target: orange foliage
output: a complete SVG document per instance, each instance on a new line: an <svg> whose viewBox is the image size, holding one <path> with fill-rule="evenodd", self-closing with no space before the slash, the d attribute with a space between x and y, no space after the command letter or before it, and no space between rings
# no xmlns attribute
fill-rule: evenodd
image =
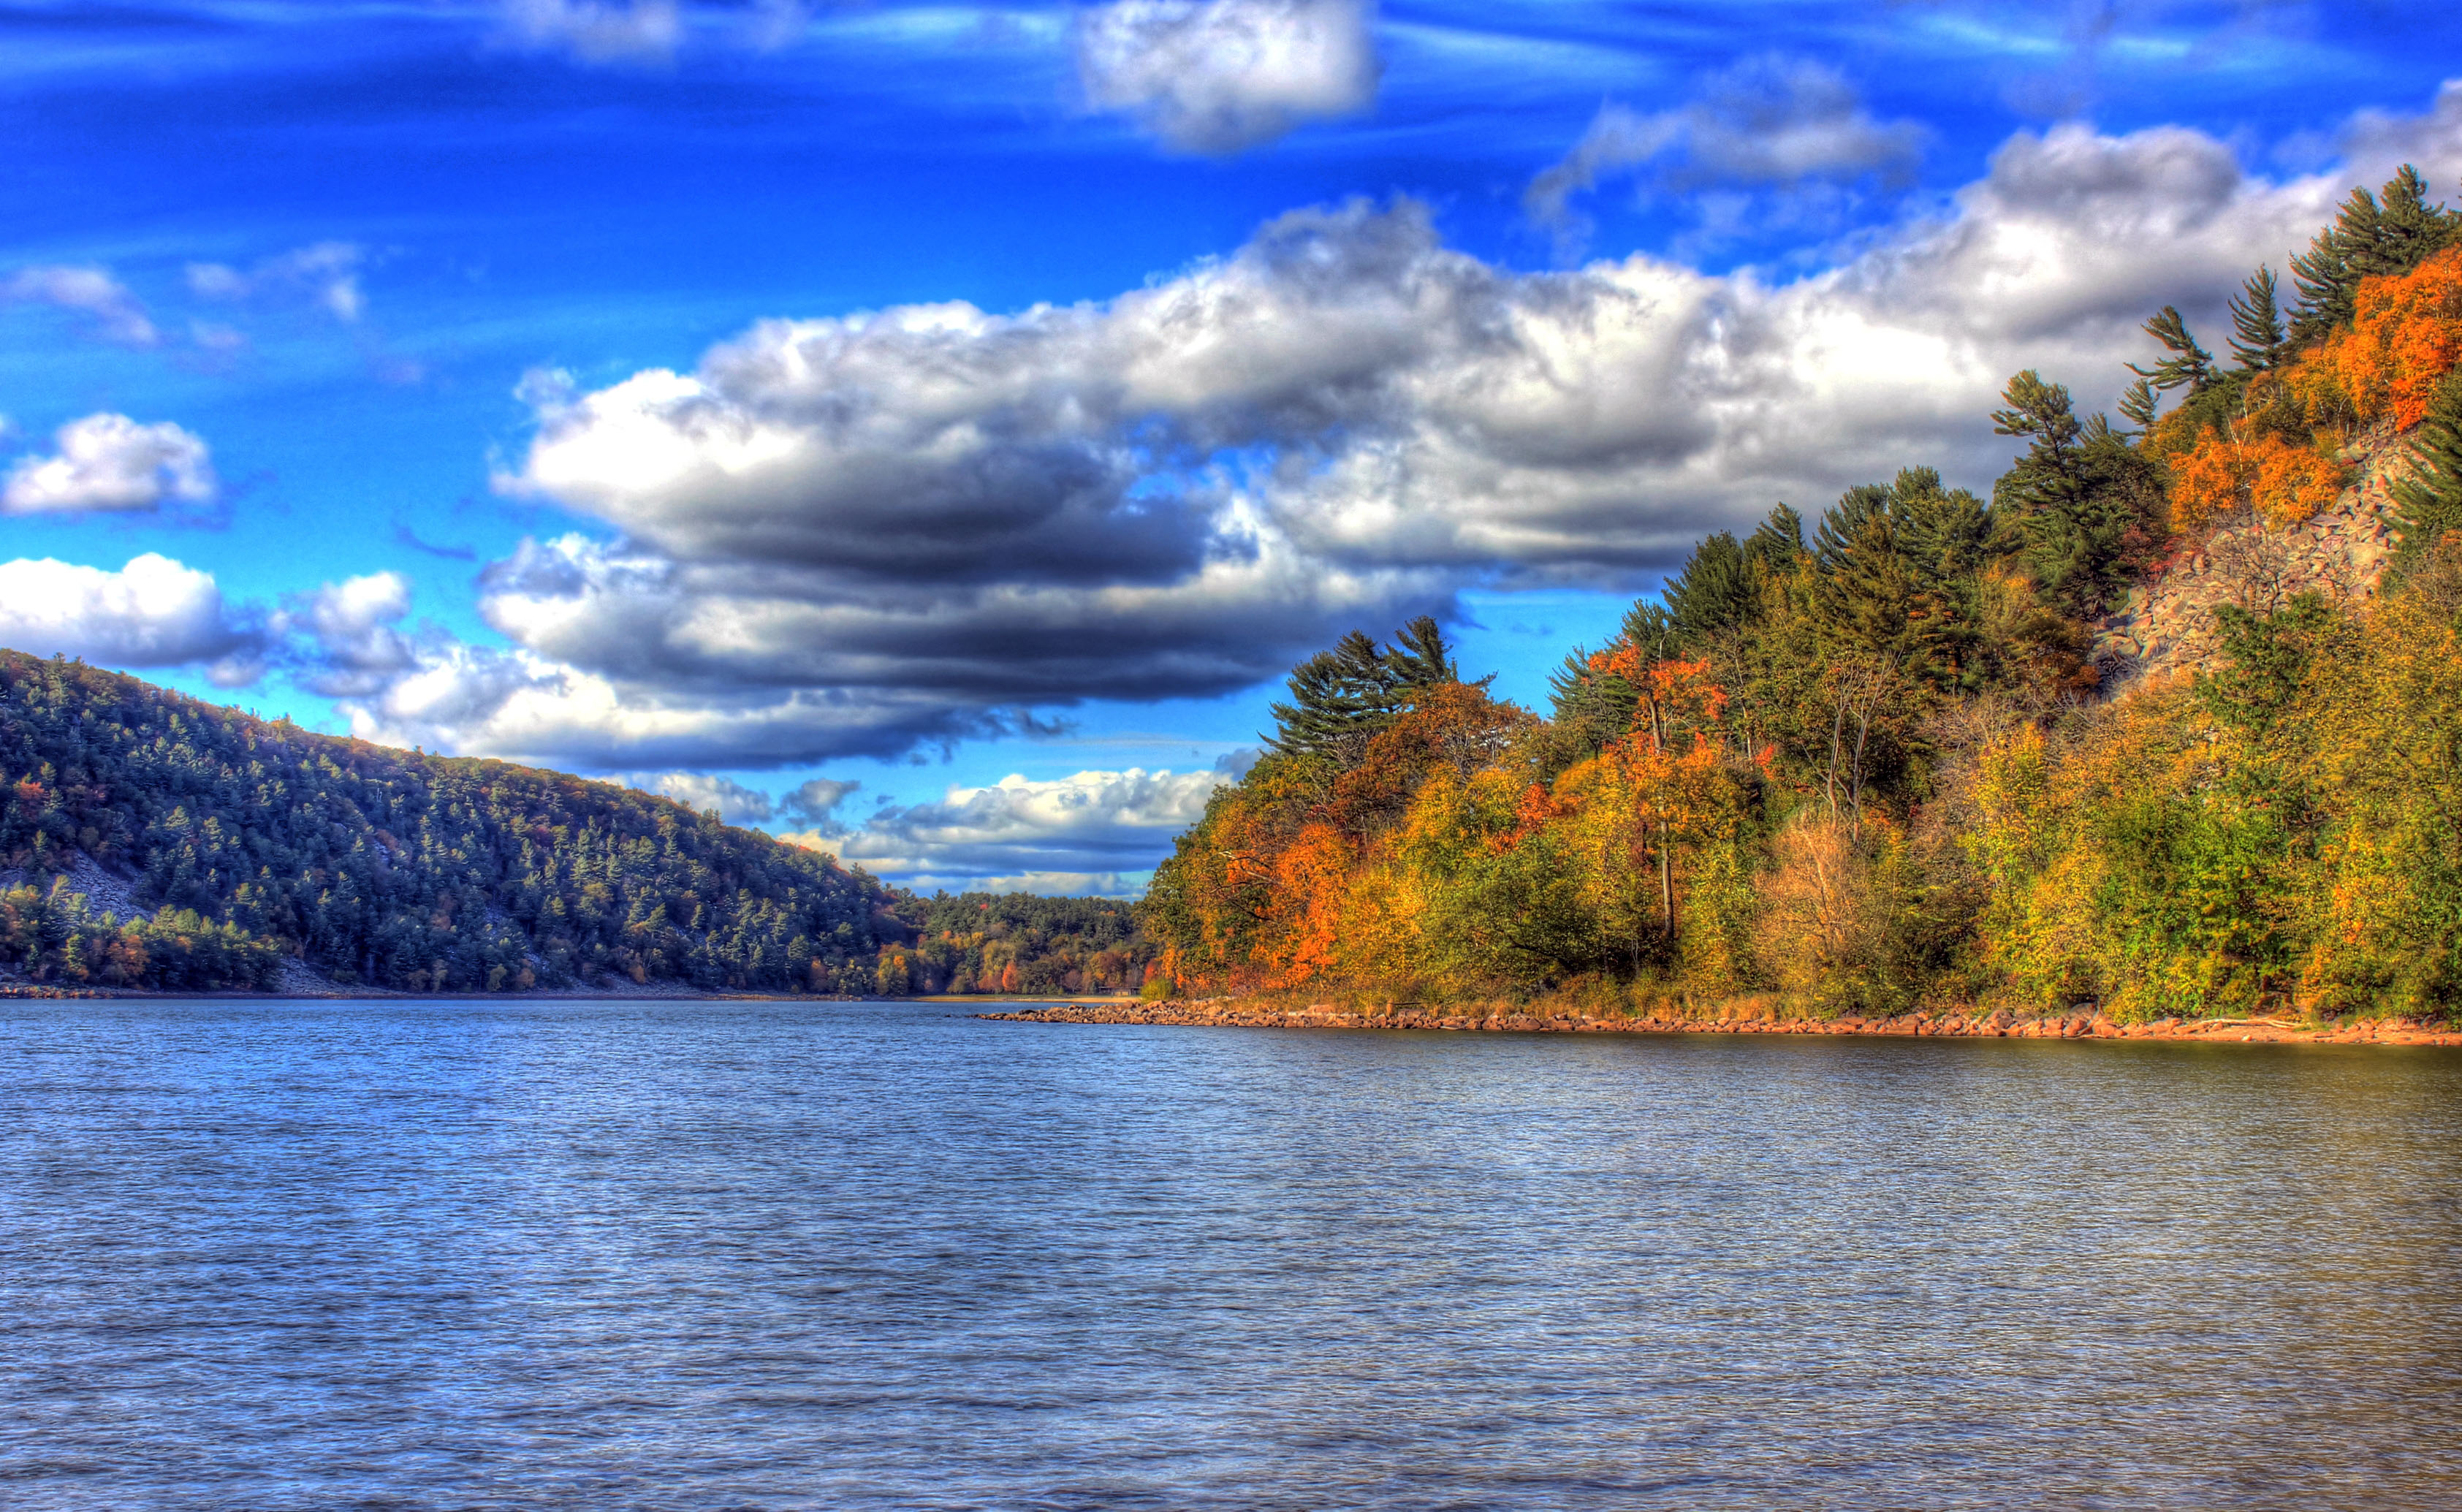
<svg viewBox="0 0 2462 1512"><path fill-rule="evenodd" d="M1317 821L1304 826L1292 843L1274 862L1276 912L1285 916L1286 927L1266 964L1275 986L1295 986L1331 967L1340 942L1341 903L1352 858L1350 847L1341 832L1329 825Z"/></svg>
<svg viewBox="0 0 2462 1512"><path fill-rule="evenodd" d="M2462 361L2462 247L2448 248L2406 274L2366 278L2357 290L2355 324L2302 355L2286 375L2287 385L2313 422L2368 422L2390 413L2401 430L2419 424L2443 379Z"/></svg>
<svg viewBox="0 0 2462 1512"><path fill-rule="evenodd" d="M2343 485L2343 464L2317 449L2294 446L2271 431L2246 440L2207 427L2192 444L2172 457L2171 513L2173 529L2185 530L2242 508L2251 508L2278 529L2297 524L2331 503Z"/></svg>
<svg viewBox="0 0 2462 1512"><path fill-rule="evenodd" d="M1665 747L1679 730L1690 729L1698 734L1721 719L1728 702L1724 689L1709 680L1710 660L1663 659L1642 666L1640 649L1629 640L1591 657L1589 665L1595 675L1620 678L1634 688L1638 697L1633 728L1650 736L1654 746Z"/></svg>
<svg viewBox="0 0 2462 1512"><path fill-rule="evenodd" d="M1564 813L1545 786L1533 782L1527 786L1518 801L1513 831L1493 841L1493 848L1501 851L1519 844L1545 829Z"/></svg>

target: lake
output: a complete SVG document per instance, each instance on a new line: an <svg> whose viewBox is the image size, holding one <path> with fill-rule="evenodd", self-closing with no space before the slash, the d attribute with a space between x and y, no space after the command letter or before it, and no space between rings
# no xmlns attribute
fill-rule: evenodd
<svg viewBox="0 0 2462 1512"><path fill-rule="evenodd" d="M2462 1050L2091 1042L1430 1034L983 1024L950 1004L0 1001L0 1503L12 1508L2452 1508L2462 1501Z"/></svg>

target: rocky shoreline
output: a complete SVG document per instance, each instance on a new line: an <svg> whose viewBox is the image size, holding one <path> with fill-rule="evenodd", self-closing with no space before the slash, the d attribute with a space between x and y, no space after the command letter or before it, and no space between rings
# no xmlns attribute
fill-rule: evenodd
<svg viewBox="0 0 2462 1512"><path fill-rule="evenodd" d="M1603 1017L1496 1007L1402 1008L1365 1012L1324 1004L1285 1007L1223 999L1064 1005L1017 1012L979 1014L978 1018L1019 1023L1143 1025L1298 1028L1404 1029L1469 1032L1795 1034L1980 1038L2172 1040L2462 1046L2462 1031L2400 1018L2355 1019L2310 1026L2288 1020L2207 1020L2168 1018L2147 1023L2122 1023L2091 1011L2027 1017L2005 1010L1927 1011L1884 1018L1848 1016L1825 1021L1782 1016L1765 1004L1745 1004L1695 1014L1665 1012Z"/></svg>

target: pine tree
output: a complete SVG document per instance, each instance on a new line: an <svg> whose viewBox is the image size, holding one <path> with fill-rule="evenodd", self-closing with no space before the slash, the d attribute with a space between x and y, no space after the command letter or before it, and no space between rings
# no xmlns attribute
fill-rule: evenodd
<svg viewBox="0 0 2462 1512"><path fill-rule="evenodd" d="M2242 370L2253 373L2271 371L2280 363L2288 342L2279 309L2276 277L2269 266L2263 266L2244 283L2242 293L2228 302L2235 335L2230 346Z"/></svg>
<svg viewBox="0 0 2462 1512"><path fill-rule="evenodd" d="M2354 313L2356 288L2365 271L2354 267L2355 256L2372 258L2382 213L2375 197L2364 188L2356 186L2341 207L2336 223L2319 231L2307 251L2290 258L2294 280L2300 295L2293 323L2294 340L2305 344L2349 323Z"/></svg>
<svg viewBox="0 0 2462 1512"><path fill-rule="evenodd" d="M2129 421L2142 431L2151 426L2156 419L2159 400L2149 381L2145 377L2139 377L2122 394L2117 406L2124 418Z"/></svg>
<svg viewBox="0 0 2462 1512"><path fill-rule="evenodd" d="M1752 612L1760 594L1753 563L1731 532L1721 531L1703 539L1679 572L1668 580L1663 597L1678 632L1687 639L1700 641L1741 623Z"/></svg>
<svg viewBox="0 0 2462 1512"><path fill-rule="evenodd" d="M2162 496L2149 463L2106 422L2090 428L2076 418L2068 390L2028 369L2013 378L2003 397L2008 407L1994 413L1996 433L2027 439L2029 448L1994 486L1995 549L2017 556L2066 613L2082 616L2099 612L2120 586L2133 558L2149 544L2141 539L2158 530L2150 517Z"/></svg>
<svg viewBox="0 0 2462 1512"><path fill-rule="evenodd" d="M2383 188L2383 199L2356 187L2341 207L2336 222L2319 232L2307 252L2291 258L2294 281L2300 294L2292 324L2293 344L2306 344L2352 322L2359 284L2366 277L2407 272L2462 236L2462 212L2428 203L2428 184L2412 165L2406 163Z"/></svg>
<svg viewBox="0 0 2462 1512"><path fill-rule="evenodd" d="M1816 523L1811 551L1823 572L1837 571L1861 537L1868 522L1888 519L1893 496L1887 485L1869 484L1850 486Z"/></svg>
<svg viewBox="0 0 2462 1512"><path fill-rule="evenodd" d="M2150 369L2128 363L2129 369L2158 392L2186 387L2192 397L2203 392L2214 379L2213 356L2198 345L2176 308L2168 305L2143 324L2142 330L2161 342L2171 355L2161 359Z"/></svg>
<svg viewBox="0 0 2462 1512"><path fill-rule="evenodd" d="M1783 502L1774 507L1763 522L1744 543L1745 554L1760 572L1774 574L1791 571L1796 561L1805 551L1801 515Z"/></svg>
<svg viewBox="0 0 2462 1512"><path fill-rule="evenodd" d="M1424 615L1403 628L1391 648L1380 648L1364 632L1350 631L1330 651L1321 652L1294 669L1286 682L1293 699L1269 706L1279 728L1264 740L1277 753L1324 755L1347 766L1363 752L1368 739L1414 704L1420 691L1458 680L1458 671L1436 620Z"/></svg>
<svg viewBox="0 0 2462 1512"><path fill-rule="evenodd" d="M2448 532L2462 530L2462 374L2447 379L2410 443L2411 473L2393 488L2401 536L2391 569L2398 575L2406 575L2426 561Z"/></svg>
<svg viewBox="0 0 2462 1512"><path fill-rule="evenodd" d="M2363 275L2406 273L2455 240L2462 231L2462 214L2427 203L2428 184L2413 165L2404 164L2382 191L2376 244L2358 265Z"/></svg>
<svg viewBox="0 0 2462 1512"><path fill-rule="evenodd" d="M1403 628L1385 656L1399 689L1421 689L1459 680L1458 670L1437 621L1432 616L1420 616Z"/></svg>

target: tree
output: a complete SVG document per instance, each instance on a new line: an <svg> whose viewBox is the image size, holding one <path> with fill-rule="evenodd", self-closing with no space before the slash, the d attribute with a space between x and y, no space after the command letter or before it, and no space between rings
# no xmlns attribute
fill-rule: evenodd
<svg viewBox="0 0 2462 1512"><path fill-rule="evenodd" d="M2170 353L2149 369L2129 363L2129 369L2159 393L2186 386L2191 397L2203 393L2215 379L2213 356L2198 345L2176 308L2167 305L2144 323L2141 329L2157 339Z"/></svg>
<svg viewBox="0 0 2462 1512"><path fill-rule="evenodd" d="M2405 577L2417 569L2451 531L2462 531L2462 372L2446 380L2409 443L2411 471L2393 486L2401 536L2391 570Z"/></svg>
<svg viewBox="0 0 2462 1512"><path fill-rule="evenodd" d="M1345 766L1356 761L1367 741L1432 689L1458 680L1458 672L1439 625L1432 616L1419 616L1404 627L1391 647L1380 648L1364 633L1353 630L1330 650L1319 653L1294 669L1287 681L1292 701L1270 705L1278 729L1265 739L1270 749L1279 753L1325 755Z"/></svg>
<svg viewBox="0 0 2462 1512"><path fill-rule="evenodd" d="M2273 371L2281 361L2289 344L2280 312L2275 274L2268 264L2244 283L2241 293L2228 301L2235 333L2231 348L2242 370L2253 373Z"/></svg>
<svg viewBox="0 0 2462 1512"><path fill-rule="evenodd" d="M2365 278L2407 272L2462 236L2462 213L2427 203L2427 183L2412 165L2405 163L2384 187L2383 200L2357 186L2342 205L2335 224L2320 231L2307 252L2292 257L2293 278L2300 294L2292 324L2293 343L2305 346L2352 322L2359 285Z"/></svg>
<svg viewBox="0 0 2462 1512"><path fill-rule="evenodd" d="M1731 532L1719 531L1700 541L1679 573L1669 579L1663 595L1667 612L1675 629L1689 640L1698 641L1738 626L1752 613L1759 597L1759 577L1754 561Z"/></svg>
<svg viewBox="0 0 2462 1512"><path fill-rule="evenodd" d="M2063 610L2081 616L2100 613L2122 589L2133 569L2152 553L2168 531L2162 488L2151 463L2120 433L2106 426L2088 427L2076 418L2068 390L2029 369L2013 378L2004 393L2005 407L1993 414L1997 433L2025 439L2029 447L1994 486L1995 537L2000 550L2022 560L2027 570Z"/></svg>

